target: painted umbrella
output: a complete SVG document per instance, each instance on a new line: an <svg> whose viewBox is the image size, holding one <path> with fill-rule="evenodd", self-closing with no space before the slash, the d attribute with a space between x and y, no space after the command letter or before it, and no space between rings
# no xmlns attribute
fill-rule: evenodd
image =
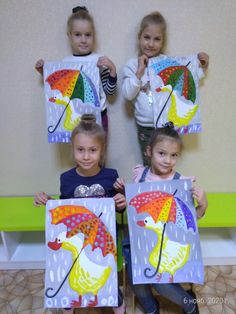
<svg viewBox="0 0 236 314"><path fill-rule="evenodd" d="M129 204L135 207L137 213L147 213L153 218L154 222L162 221L164 224L161 240L161 250L162 248L162 243L163 243L166 224L172 222L178 227L187 230L191 229L196 233L196 226L195 221L193 215L191 211L187 206L179 197L175 196L177 190L172 194L158 191L144 192L135 196L131 200ZM160 251L158 264L155 273L151 275L147 275L147 270L150 270L150 268L145 269L144 273L146 277L153 277L157 274L161 260L161 251Z"/></svg>
<svg viewBox="0 0 236 314"><path fill-rule="evenodd" d="M48 126L48 133L54 133L60 123L63 116L67 109L69 105L71 100L76 99L80 99L83 103L87 103L92 104L96 107L100 107L100 104L96 89L93 83L89 77L81 70L67 69L63 69L54 72L47 77L46 81L50 86L52 90L58 90L61 94L68 101L61 100L61 97L51 97L48 101L56 103L65 105L65 107L58 121L55 126Z"/></svg>
<svg viewBox="0 0 236 314"><path fill-rule="evenodd" d="M67 237L69 238L79 233L83 233L85 238L84 239L84 247L90 244L92 249L100 248L102 252L103 256L105 256L110 253L116 256L116 246L112 236L105 225L101 220L99 217L85 207L76 205L66 205L64 206L59 206L54 209L50 210L52 217L52 224L57 224L62 223L67 226Z"/></svg>
<svg viewBox="0 0 236 314"><path fill-rule="evenodd" d="M109 254L112 254L116 259L116 245L111 234L108 230L104 223L100 220L101 213L99 217L85 207L76 205L63 205L50 210L52 218L52 222L51 223L56 225L62 223L67 226L67 238L73 237L75 235L79 233L84 233L84 242L83 249L90 244L92 251L97 248L101 249L102 253L104 257ZM53 288L48 288L45 294L50 298L54 297L60 290L71 271L79 256L78 255L57 291L52 295L48 293Z"/></svg>
<svg viewBox="0 0 236 314"><path fill-rule="evenodd" d="M175 61L170 59L166 59L158 63L153 63L152 67L157 75L160 76L163 82L164 86L171 86L172 90L171 88L169 95L162 108L157 118L156 123L156 127L158 127L158 123L163 112L166 106L174 91L181 96L190 101L194 104L196 99L196 88L194 80L191 72L187 66L191 63L189 62L185 65L180 65ZM191 119L195 113L198 106L194 105L194 106L190 105L189 109L185 115L185 119L182 121L187 121ZM170 117L174 120L178 120L177 113L176 114L177 109L173 108L171 112ZM156 91L161 93L162 89L158 88L157 87ZM167 91L164 88L163 91ZM171 121L175 124L175 121Z"/></svg>

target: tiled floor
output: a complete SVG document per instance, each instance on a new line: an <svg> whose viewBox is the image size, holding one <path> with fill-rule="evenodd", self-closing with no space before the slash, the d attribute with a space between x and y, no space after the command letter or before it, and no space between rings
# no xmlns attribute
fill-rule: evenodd
<svg viewBox="0 0 236 314"><path fill-rule="evenodd" d="M44 270L22 270L20 271L0 271L0 314L15 314L19 313L24 314L51 314L51 310L43 308L44 278ZM194 286L194 290L196 293L199 306L200 314L236 314L236 266L224 266L220 267L216 266L214 267L207 267L205 273L205 286ZM182 312L179 308L160 297L161 310L161 314L177 314ZM77 309L76 314L110 314L113 312L109 309L103 309ZM132 302L131 293L128 291L126 298L127 310L127 314L132 314ZM139 314L143 313L137 304L134 314ZM57 314L61 313L58 309Z"/></svg>

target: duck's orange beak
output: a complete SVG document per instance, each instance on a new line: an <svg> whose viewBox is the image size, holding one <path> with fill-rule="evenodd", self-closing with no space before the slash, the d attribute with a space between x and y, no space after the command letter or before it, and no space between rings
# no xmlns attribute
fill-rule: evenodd
<svg viewBox="0 0 236 314"><path fill-rule="evenodd" d="M54 250L59 250L61 248L62 244L63 243L59 243L58 240L58 238L57 240L56 238L54 242L48 242L48 247Z"/></svg>
<svg viewBox="0 0 236 314"><path fill-rule="evenodd" d="M50 97L49 100L51 102L55 102L56 100L56 98L54 97Z"/></svg>
<svg viewBox="0 0 236 314"><path fill-rule="evenodd" d="M146 226L145 225L144 221L140 220L142 221L137 221L137 224L142 227Z"/></svg>

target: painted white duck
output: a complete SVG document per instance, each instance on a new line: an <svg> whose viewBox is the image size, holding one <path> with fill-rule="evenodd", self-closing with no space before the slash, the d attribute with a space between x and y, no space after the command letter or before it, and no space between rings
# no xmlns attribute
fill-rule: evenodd
<svg viewBox="0 0 236 314"><path fill-rule="evenodd" d="M167 236L162 234L164 225L161 221L155 222L151 216L147 216L144 220L138 221L137 222L138 225L154 231L157 235L158 241L152 252L150 253L149 260L150 264L157 270L158 263L160 256L160 250L161 252L161 260L159 265L158 272L157 280L160 281L161 279L162 273L167 272L171 275L169 281L169 282L173 282L175 272L185 264L188 260L190 252L190 244L181 244L175 241L170 240ZM161 240L163 236L162 250L161 247Z"/></svg>
<svg viewBox="0 0 236 314"><path fill-rule="evenodd" d="M94 299L89 301L88 306L92 307L98 305L98 299L97 295L99 290L104 286L111 272L112 268L109 266L105 266L99 265L93 262L87 257L85 252L83 249L84 240L82 234L78 235L68 238L66 236L66 232L61 232L57 237L54 242L49 242L48 245L51 249L55 250L59 250L61 248L71 251L73 259L73 262L78 258L71 270L69 277L69 283L71 288L78 293L78 300L72 301L71 306L75 308L76 307L80 307L82 304L82 296L89 293L94 295Z"/></svg>

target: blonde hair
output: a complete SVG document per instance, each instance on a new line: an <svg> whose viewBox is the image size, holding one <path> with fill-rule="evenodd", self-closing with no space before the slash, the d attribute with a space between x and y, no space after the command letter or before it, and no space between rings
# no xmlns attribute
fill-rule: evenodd
<svg viewBox="0 0 236 314"><path fill-rule="evenodd" d="M96 119L94 115L92 114L83 114L81 118L80 122L73 130L71 134L71 142L73 146L73 141L76 135L80 134L84 134L93 137L97 140L98 140L101 145L102 149L100 162L100 166L103 166L105 161L106 143L106 134L102 126L100 126L97 122L96 124Z"/></svg>
<svg viewBox="0 0 236 314"><path fill-rule="evenodd" d="M77 7L79 8L75 11L74 12L75 7L73 10L73 12L68 19L67 24L67 32L70 33L71 33L73 24L74 21L79 20L85 20L91 23L92 28L94 37L95 39L95 29L94 22L93 18L85 7Z"/></svg>
<svg viewBox="0 0 236 314"><path fill-rule="evenodd" d="M142 21L141 22L139 31L138 35L138 39L140 39L141 36L144 29L151 25L156 25L161 27L163 34L163 41L165 44L166 36L166 32L167 26L165 18L164 18L160 12L156 11L155 11L143 17Z"/></svg>

